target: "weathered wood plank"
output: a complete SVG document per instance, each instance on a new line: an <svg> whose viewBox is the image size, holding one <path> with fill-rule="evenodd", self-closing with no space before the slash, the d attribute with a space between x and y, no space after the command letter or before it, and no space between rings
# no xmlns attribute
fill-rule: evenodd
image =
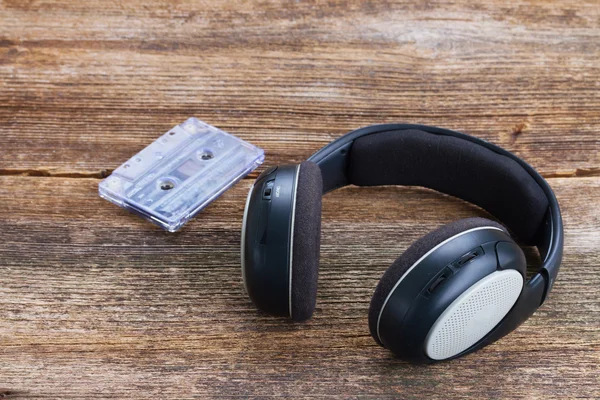
<svg viewBox="0 0 600 400"><path fill-rule="evenodd" d="M258 313L243 292L239 267L239 234L244 197L251 183L247 180L237 185L176 234L169 234L97 197L97 179L0 177L0 216L4 225L0 255L2 282L0 286L0 384L19 398L73 398L114 397L118 398L299 395L319 397L342 396L461 398L467 397L532 398L600 397L600 300L598 296L600 215L589 201L600 197L600 178L550 179L562 206L566 227L564 268L547 303L517 331L496 344L460 360L427 367L407 365L377 346L368 334L367 312L371 294L385 268L416 239L442 223L484 212L457 199L414 188L346 188L324 198L323 240L318 302L315 318L305 324L293 324Z"/></svg>
<svg viewBox="0 0 600 400"><path fill-rule="evenodd" d="M270 163L298 162L335 137L363 125L396 121L430 124L466 131L506 147L529 161L546 176L598 175L600 166L599 66L600 34L596 1L516 3L507 8L502 2L451 2L443 6L411 2L260 2L155 2L151 7L140 1L112 1L86 5L63 1L3 1L0 16L0 129L3 136L0 173L7 174L98 176L115 167L172 126L194 115L266 148Z"/></svg>
<svg viewBox="0 0 600 400"><path fill-rule="evenodd" d="M282 1L108 0L94 3L63 0L0 0L0 222L0 398L184 398L273 396L407 398L600 398L600 298L598 289L600 257L600 113L600 16L597 1L517 2L311 1ZM325 197L319 298L315 318L306 324L293 324L258 313L244 294L239 271L239 233L248 179L237 185L177 234L168 234L97 197L97 180L172 126L194 115L266 149L268 165L300 161L334 138L360 126L386 122L424 123L464 131L494 142L522 156L548 178L558 194L566 224L565 265L547 304L512 335L482 351L454 362L425 367L407 365L377 346L367 333L367 306L377 281L389 264L416 239L442 223L483 212L463 202L416 188L348 188Z"/></svg>

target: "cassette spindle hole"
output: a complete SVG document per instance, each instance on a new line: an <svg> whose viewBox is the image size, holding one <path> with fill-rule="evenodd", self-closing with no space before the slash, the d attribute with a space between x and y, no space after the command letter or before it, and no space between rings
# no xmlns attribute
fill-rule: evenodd
<svg viewBox="0 0 600 400"><path fill-rule="evenodd" d="M166 191L173 189L175 187L175 183L174 182L169 180L165 180L160 183L160 189Z"/></svg>
<svg viewBox="0 0 600 400"><path fill-rule="evenodd" d="M214 158L214 154L209 150L203 150L200 155L201 160L207 161L212 159Z"/></svg>

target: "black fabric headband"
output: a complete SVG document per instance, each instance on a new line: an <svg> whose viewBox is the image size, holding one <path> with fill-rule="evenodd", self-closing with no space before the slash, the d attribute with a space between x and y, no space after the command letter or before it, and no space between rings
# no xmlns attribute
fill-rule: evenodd
<svg viewBox="0 0 600 400"><path fill-rule="evenodd" d="M547 293L556 277L562 256L563 238L562 220L555 196L546 181L532 168L517 156L490 143L464 134L439 128L418 125L389 124L372 126L354 131L343 136L317 152L309 160L318 164L323 175L324 193L349 184L360 186L391 185L410 185L426 187L463 199L483 208L507 225L524 244L536 244L544 261L541 272L545 276Z"/></svg>

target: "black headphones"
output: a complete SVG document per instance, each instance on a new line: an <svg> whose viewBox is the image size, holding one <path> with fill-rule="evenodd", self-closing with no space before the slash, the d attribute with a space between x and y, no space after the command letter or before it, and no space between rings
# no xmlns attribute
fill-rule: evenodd
<svg viewBox="0 0 600 400"><path fill-rule="evenodd" d="M367 127L350 132L324 147L300 165L273 166L258 177L248 195L242 229L242 271L246 290L257 307L271 314L302 321L311 317L316 301L320 243L321 198L324 193L351 184L359 186L394 185L422 186L466 200L488 211L507 226L482 218L471 218L453 222L430 233L415 242L385 272L374 293L369 312L369 325L373 339L400 357L415 362L429 362L455 358L478 349L497 340L515 329L541 305L550 291L559 269L563 250L563 228L558 202L548 183L528 164L510 152L477 138L445 129L419 125L387 124ZM507 228L525 245L536 245L543 261L538 272L527 281L525 255L509 234Z"/></svg>

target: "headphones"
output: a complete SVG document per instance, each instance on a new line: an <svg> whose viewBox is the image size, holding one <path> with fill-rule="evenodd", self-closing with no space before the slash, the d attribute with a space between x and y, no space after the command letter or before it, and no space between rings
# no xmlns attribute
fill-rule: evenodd
<svg viewBox="0 0 600 400"><path fill-rule="evenodd" d="M350 184L360 186L399 185L422 186L463 199L485 209L505 225L483 218L469 218L453 222L425 235L409 247L386 271L375 289L368 316L370 332L376 341L399 357L412 362L425 363L456 358L492 343L518 327L544 302L557 276L563 253L563 227L558 202L548 183L527 163L508 151L480 139L461 133L435 127L403 124L373 125L353 131L328 144L301 164L276 166L266 170L257 178L248 195L243 219L241 240L242 268L245 289L256 306L267 313L300 321L311 318L316 302L320 242L321 198L324 193ZM509 230L523 245L536 245L543 261L539 270L527 280L525 254L509 234Z"/></svg>

